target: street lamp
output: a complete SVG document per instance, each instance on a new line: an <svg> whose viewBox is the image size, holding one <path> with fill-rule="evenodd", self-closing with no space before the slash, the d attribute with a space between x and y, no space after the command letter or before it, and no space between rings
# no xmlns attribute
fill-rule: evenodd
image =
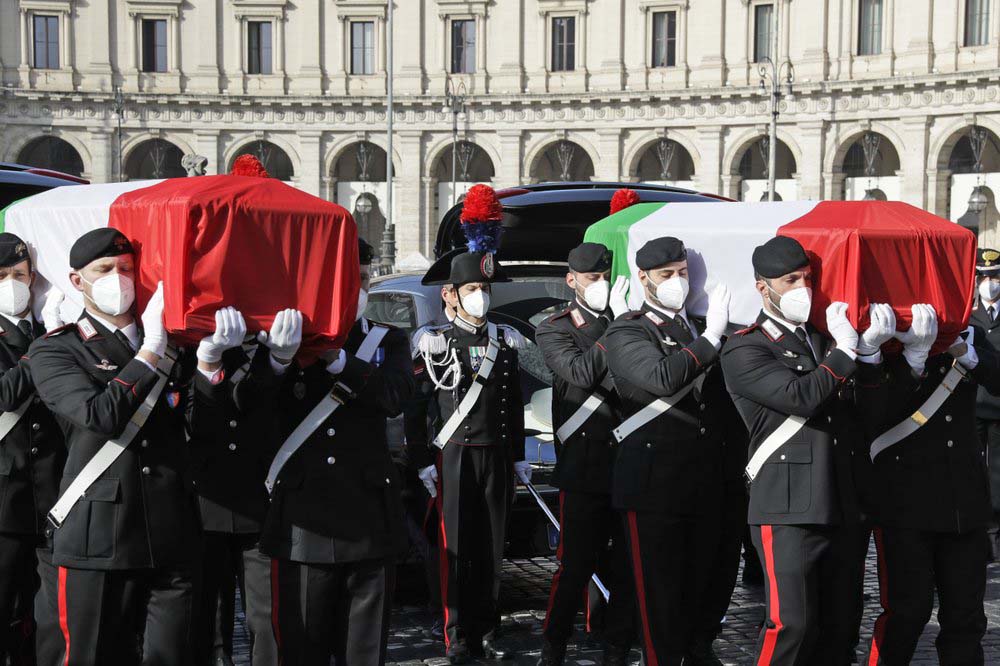
<svg viewBox="0 0 1000 666"><path fill-rule="evenodd" d="M969 134L969 140L974 160L973 168L977 176L977 183L972 192L968 204L968 211L977 215L985 211L989 203L989 199L986 193L982 178L983 160L984 151L988 140L988 135L986 130L973 125Z"/></svg>
<svg viewBox="0 0 1000 666"><path fill-rule="evenodd" d="M117 141L118 163L118 179L120 183L124 180L123 167L122 125L125 109L125 98L122 90L120 86L116 86L114 90L113 107L113 111L117 117Z"/></svg>
<svg viewBox="0 0 1000 666"><path fill-rule="evenodd" d="M452 207L457 203L457 190L458 124L459 115L466 112L467 91L464 82L459 82L457 88L449 77L446 81L445 94L445 101L443 112L452 114Z"/></svg>
<svg viewBox="0 0 1000 666"><path fill-rule="evenodd" d="M779 103L783 96L791 101L793 94L792 85L794 81L794 68L791 61L787 59L776 66L770 56L766 56L760 61L758 70L760 78L759 90L762 95L770 94L770 114L768 164L768 186L767 195L769 201L775 201L776 152L778 143L777 134L777 121L779 114ZM771 51L776 53L777 49Z"/></svg>

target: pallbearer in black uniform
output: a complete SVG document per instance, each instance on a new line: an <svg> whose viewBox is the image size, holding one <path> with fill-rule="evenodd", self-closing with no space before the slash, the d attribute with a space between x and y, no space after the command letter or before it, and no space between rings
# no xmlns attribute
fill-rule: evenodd
<svg viewBox="0 0 1000 666"><path fill-rule="evenodd" d="M833 343L808 324L812 303L812 270L802 245L791 238L777 237L754 250L752 262L764 308L755 324L731 337L723 351L722 363L728 388L749 431L750 445L747 475L750 485L749 524L765 572L766 618L758 642L755 665L849 664L857 629L852 610L860 590L856 580L858 551L854 542L859 514L851 467L858 414L845 388L855 372L859 336L846 317L846 303L833 303L825 312ZM863 346L877 349L893 335L894 323L873 317L873 326L862 336Z"/></svg>
<svg viewBox="0 0 1000 666"><path fill-rule="evenodd" d="M272 489L272 502L263 527L260 550L272 558L273 626L283 666L326 666L334 656L339 664L376 665L385 663L396 556L406 548L400 485L386 442L386 419L397 416L412 393L414 382L408 337L403 331L377 324L363 317L370 279L371 247L361 240L359 250L361 281L357 320L343 349L332 349L315 361L302 361L286 373L278 405L286 437L268 471L267 483Z"/></svg>
<svg viewBox="0 0 1000 666"><path fill-rule="evenodd" d="M1000 356L980 326L972 325L944 352L933 349L938 335L937 316L931 305L913 305L911 330L897 335L904 344L902 356L886 357L884 387L864 391L865 403L882 419L883 431L871 444L870 453L874 465L873 486L878 492L874 515L876 541L879 557L880 598L884 609L875 624L868 666L910 664L918 641L932 611L937 591L939 632L935 642L941 665L973 665L985 663L981 641L987 626L984 605L987 558L986 529L992 517L984 451L977 436L975 415L977 388L1000 396Z"/></svg>
<svg viewBox="0 0 1000 666"><path fill-rule="evenodd" d="M474 250L453 256L447 276L442 279L442 265L432 266L425 278L426 283L453 284L458 310L450 328L438 333L430 332L419 341L425 377L436 389L433 401L438 417L434 434L418 432L425 419L415 419L411 451L428 492L435 498L439 522L438 549L442 559L441 594L444 611L446 654L452 663L462 663L481 653L493 659L513 656L498 638L500 577L508 516L514 494L515 474L530 481L530 467L524 460L524 419L517 350L524 341L515 331L488 321L492 283L508 281L494 256L502 209L491 188L476 185L466 197L462 215L463 228ZM481 224L488 228L487 239L476 235L480 228L469 230L468 226Z"/></svg>
<svg viewBox="0 0 1000 666"><path fill-rule="evenodd" d="M584 242L569 253L567 283L576 295L570 305L538 326L535 339L553 375L553 427L557 436L557 462L551 484L560 489L560 542L557 554L560 565L552 580L548 609L543 629L543 644L540 666L562 664L568 639L572 636L573 624L599 560L611 540L614 552L610 560L615 568L605 581L611 594L605 622L605 664L625 664L635 631L635 597L620 514L611 505L611 476L616 450L610 430L620 423L617 397L608 369L602 339L615 314L609 309L611 254L604 245ZM625 286L624 277L615 286Z"/></svg>
<svg viewBox="0 0 1000 666"><path fill-rule="evenodd" d="M48 410L36 395L29 368L28 348L32 341L44 333L44 328L32 317L30 287L35 277L26 243L13 234L3 232L0 236L0 409L3 413L0 417L0 664L9 656L12 666L34 663L32 608L38 586L35 572L36 549L44 546L45 515L55 500L65 458L65 447L62 434ZM56 619L53 607L42 604L34 613L39 626L51 629ZM40 549L42 571L51 569L50 558ZM46 587L40 595L40 601L48 597L45 592L54 594L55 590Z"/></svg>
<svg viewBox="0 0 1000 666"><path fill-rule="evenodd" d="M259 532L270 502L263 480L280 442L274 407L279 381L301 342L302 313L287 309L277 313L269 334L262 334L262 344L246 343L246 325L240 312L231 306L217 311L215 333L201 341L197 349L198 369L193 378L193 400L189 401L188 419L191 434L192 474L198 495L204 547L195 618L196 664L232 665L236 586L239 590L250 638L251 663L255 666L270 666L277 663L277 651L271 624L271 560L258 551Z"/></svg>
<svg viewBox="0 0 1000 666"><path fill-rule="evenodd" d="M75 242L70 252L71 282L84 296L86 310L77 323L54 330L31 348L31 373L41 398L54 414L65 435L69 451L58 500L48 515L53 526L53 562L58 568L58 611L65 652L57 661L62 665L124 664L149 663L181 666L191 664L190 643L192 573L199 548L195 497L189 474L189 458L184 426L186 386L179 381L180 364L173 361L162 319L163 285L154 293L141 318L142 329L133 314L135 258L131 244L120 232L107 228L88 232Z"/></svg>
<svg viewBox="0 0 1000 666"><path fill-rule="evenodd" d="M991 492L992 522L989 531L993 560L1000 560L1000 491L1000 398L991 394L981 385L977 397L976 414L978 435L987 457ZM1000 251L989 248L981 248L978 253L976 269L978 297L969 322L982 329L988 341L996 348L1000 349Z"/></svg>
<svg viewBox="0 0 1000 666"><path fill-rule="evenodd" d="M606 332L607 361L621 400L623 422L611 432L620 446L613 477L613 504L624 512L639 608L644 656L650 666L679 665L693 646L694 622L709 582L710 562L718 543L718 514L722 496L722 441L721 408L727 401L717 356L728 322L729 291L721 284L712 291L706 319L691 317L684 308L689 289L686 248L678 238L665 237L648 241L636 254L636 264L644 291L642 308L619 317Z"/></svg>

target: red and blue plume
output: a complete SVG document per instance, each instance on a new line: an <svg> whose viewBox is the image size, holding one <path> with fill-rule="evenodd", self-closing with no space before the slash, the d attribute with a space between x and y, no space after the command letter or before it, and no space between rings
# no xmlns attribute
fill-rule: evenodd
<svg viewBox="0 0 1000 666"><path fill-rule="evenodd" d="M498 249L502 228L501 224L503 213L503 208L493 188L482 184L478 184L471 187L465 197L460 218L462 230L467 240L467 247L470 252L484 252L495 253Z"/></svg>
<svg viewBox="0 0 1000 666"><path fill-rule="evenodd" d="M249 154L244 154L236 158L231 169L230 175L258 177L266 178L270 176L257 157Z"/></svg>
<svg viewBox="0 0 1000 666"><path fill-rule="evenodd" d="M610 208L610 214L613 215L618 212L635 204L640 202L640 198L637 192L627 188L623 188L616 191L611 199Z"/></svg>

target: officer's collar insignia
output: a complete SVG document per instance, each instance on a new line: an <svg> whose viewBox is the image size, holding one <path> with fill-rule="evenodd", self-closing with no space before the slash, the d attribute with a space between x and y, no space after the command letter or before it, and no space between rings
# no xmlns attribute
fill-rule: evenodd
<svg viewBox="0 0 1000 666"><path fill-rule="evenodd" d="M110 363L110 361L106 359L102 359L100 363L95 365L96 368L103 371L113 371L118 369L118 366Z"/></svg>
<svg viewBox="0 0 1000 666"><path fill-rule="evenodd" d="M797 358L798 354L795 353L790 350L784 350L783 355L788 358Z"/></svg>
<svg viewBox="0 0 1000 666"><path fill-rule="evenodd" d="M583 316L578 309L575 308L570 311L570 315L573 322L576 328L581 328L586 326L586 322Z"/></svg>
<svg viewBox="0 0 1000 666"><path fill-rule="evenodd" d="M474 371L478 372L487 351L487 347L483 346L469 346L470 365Z"/></svg>
<svg viewBox="0 0 1000 666"><path fill-rule="evenodd" d="M478 333L482 327L478 327L462 318L461 316L456 316L452 323L456 327L468 333Z"/></svg>
<svg viewBox="0 0 1000 666"><path fill-rule="evenodd" d="M776 342L783 338L784 335L780 328L772 320L768 319L761 324L761 327L765 333L772 341Z"/></svg>
<svg viewBox="0 0 1000 666"><path fill-rule="evenodd" d="M669 346L676 346L677 342L672 339L671 337L667 336L666 338L662 340L662 343Z"/></svg>
<svg viewBox="0 0 1000 666"><path fill-rule="evenodd" d="M81 319L78 323L78 329L85 342L99 335L98 332L91 322L87 319Z"/></svg>
<svg viewBox="0 0 1000 666"><path fill-rule="evenodd" d="M293 386L293 394L296 399L301 400L305 398L306 394L306 385L302 382L296 382Z"/></svg>
<svg viewBox="0 0 1000 666"><path fill-rule="evenodd" d="M651 311L646 311L645 316L656 325L659 326L664 324L664 320L655 313Z"/></svg>

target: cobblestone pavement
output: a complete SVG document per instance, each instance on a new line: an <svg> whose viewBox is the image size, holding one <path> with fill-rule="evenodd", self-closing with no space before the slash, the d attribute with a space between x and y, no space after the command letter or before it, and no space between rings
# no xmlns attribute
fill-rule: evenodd
<svg viewBox="0 0 1000 666"><path fill-rule="evenodd" d="M551 578L556 566L555 558L539 558L528 560L508 560L505 564L503 581L505 638L521 652L521 657L509 664L521 666L533 665L537 659L541 639L540 635ZM431 635L429 629L437 616L403 598L394 610L389 645L389 661L400 666L445 666L442 641ZM716 652L727 666L746 666L751 663L758 627L764 616L763 588L737 585L722 634L715 644ZM987 664L1000 664L1000 565L991 565L988 572L986 611L989 623L984 642ZM879 610L874 550L873 546L869 553L865 587L865 615L862 627L862 645L866 645ZM601 647L587 641L578 625L575 645L570 646L565 663L590 666L600 663ZM923 635L913 662L913 666L929 666L938 663L933 642L938 630L936 612ZM246 653L246 638L237 636L239 653L235 662L241 666L249 664ZM639 661L639 650L633 650L633 664Z"/></svg>

